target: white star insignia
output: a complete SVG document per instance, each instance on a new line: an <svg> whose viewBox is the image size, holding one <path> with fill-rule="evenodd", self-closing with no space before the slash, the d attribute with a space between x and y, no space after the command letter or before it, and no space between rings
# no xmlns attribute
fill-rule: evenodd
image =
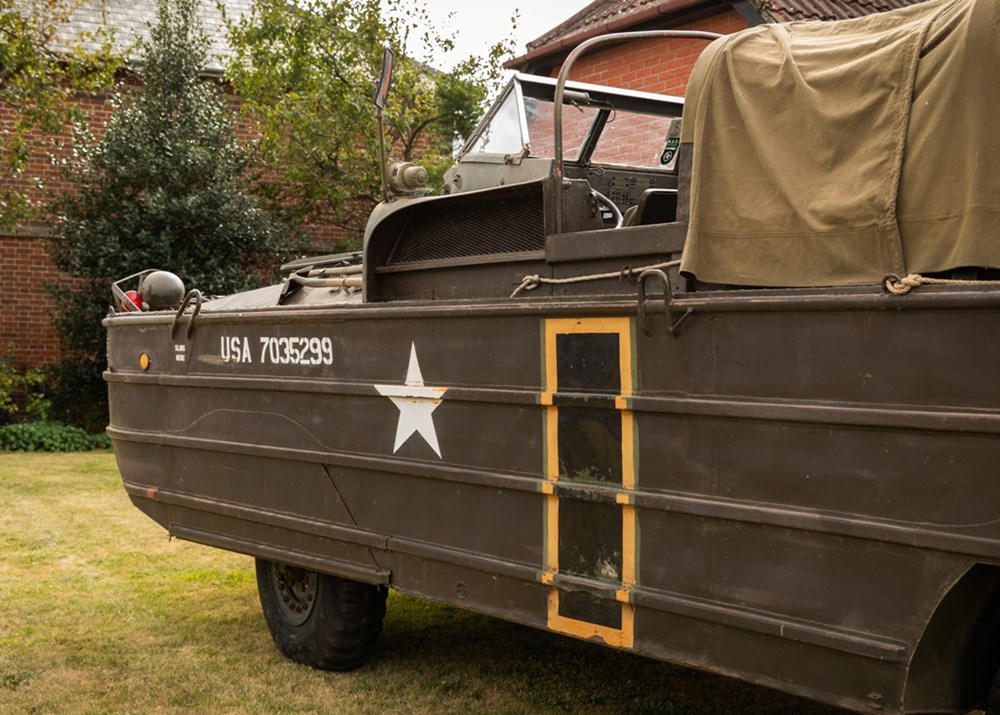
<svg viewBox="0 0 1000 715"><path fill-rule="evenodd" d="M441 453L432 417L433 411L438 407L447 388L425 386L419 366L414 343L411 343L410 359L404 385L373 385L379 394L389 398L399 411L393 454L415 433L419 434L440 458Z"/></svg>

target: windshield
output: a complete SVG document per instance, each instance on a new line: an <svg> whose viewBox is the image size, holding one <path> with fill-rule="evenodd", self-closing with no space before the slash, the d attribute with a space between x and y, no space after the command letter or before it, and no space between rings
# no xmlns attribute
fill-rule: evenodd
<svg viewBox="0 0 1000 715"><path fill-rule="evenodd" d="M512 91L508 93L502 104L498 107L491 120L484 128L470 149L470 153L520 154L526 141L522 136L520 109L516 91Z"/></svg>
<svg viewBox="0 0 1000 715"><path fill-rule="evenodd" d="M547 100L525 97L525 108L529 134L530 156L548 158L554 158L554 103ZM563 113L563 136L564 156L571 160L578 160L580 151L598 113L597 109L593 107L565 106Z"/></svg>
<svg viewBox="0 0 1000 715"><path fill-rule="evenodd" d="M664 150L672 118L668 117L630 112L616 111L610 117L602 132L600 139L590 159L593 164L614 164L645 168L658 168L669 162L664 160Z"/></svg>
<svg viewBox="0 0 1000 715"><path fill-rule="evenodd" d="M572 163L657 169L667 168L669 154L666 150L672 120L679 114L668 102L647 100L638 103L634 97L617 96L606 88L595 88L596 96L576 89L576 94L585 97L580 103L566 102L562 113L563 155L566 161ZM554 136L554 87L539 79L529 82L518 79L510 84L500 102L481 127L464 155L485 154L553 159L555 155Z"/></svg>

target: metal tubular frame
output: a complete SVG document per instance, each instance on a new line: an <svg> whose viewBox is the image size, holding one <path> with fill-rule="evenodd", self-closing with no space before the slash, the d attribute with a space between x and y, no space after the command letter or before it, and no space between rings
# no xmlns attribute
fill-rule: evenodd
<svg viewBox="0 0 1000 715"><path fill-rule="evenodd" d="M697 31L660 30L640 32L615 33L592 38L585 41L572 50L561 67L554 96L554 116L555 174L561 183L564 178L563 143L562 132L562 108L564 89L570 70L577 59L593 47L614 42L619 42L650 39L670 39L675 38L704 40L710 42L723 36L716 33ZM562 234L564 209L561 191L557 201L557 209L555 219L555 234Z"/></svg>

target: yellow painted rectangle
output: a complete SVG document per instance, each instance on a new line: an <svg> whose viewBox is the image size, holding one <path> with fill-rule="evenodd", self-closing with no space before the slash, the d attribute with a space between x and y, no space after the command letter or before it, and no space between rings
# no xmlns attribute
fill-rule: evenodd
<svg viewBox="0 0 1000 715"><path fill-rule="evenodd" d="M558 614L559 602L559 590L554 588L549 593L548 608L549 612L548 627L552 630L583 639L598 639L607 645L618 648L632 648L634 639L634 606L629 603L621 603L622 628L620 630L583 621L567 618Z"/></svg>
<svg viewBox="0 0 1000 715"><path fill-rule="evenodd" d="M561 334L600 333L618 333L620 393L615 399L615 408L621 412L622 442L622 485L624 490L632 491L636 488L634 419L627 400L632 396L634 383L633 336L632 319L621 317L608 318L573 318L544 320L544 391L539 399L545 410L545 476L549 483L559 481L559 410L554 404L554 395L558 392L557 349L557 336ZM621 506L623 543L621 587L615 594L621 609L621 629L616 629L559 615L559 589L552 585L548 595L548 627L552 630L585 639L598 639L613 647L632 648L634 640L634 607L631 602L630 590L636 583L637 536L636 511L629 494L619 494L616 501ZM545 496L545 531L543 583L551 585L555 574L559 572L558 554L559 542L559 499L551 488L542 488Z"/></svg>

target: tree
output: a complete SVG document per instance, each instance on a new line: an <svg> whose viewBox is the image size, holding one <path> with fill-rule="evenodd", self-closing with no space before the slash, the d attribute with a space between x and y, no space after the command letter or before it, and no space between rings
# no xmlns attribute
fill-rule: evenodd
<svg viewBox="0 0 1000 715"><path fill-rule="evenodd" d="M372 92L380 71L384 45L394 50L397 58L389 104L385 112L387 140L396 159L419 160L438 179L452 162L451 153L456 140L469 134L481 116L488 86L500 75L500 61L513 47L510 39L496 43L484 58L470 57L449 73L432 69L426 60L408 54L408 43L451 50L454 43L434 30L421 6L411 0L256 0L251 14L230 27L230 41L237 53L228 74L247 111L256 121L262 134L261 151L275 178L268 186L271 201L300 219L322 218L350 231L360 232L379 192L381 171Z"/></svg>
<svg viewBox="0 0 1000 715"><path fill-rule="evenodd" d="M72 121L80 118L79 104L73 100L78 94L98 92L111 86L117 63L111 52L111 36L103 33L78 35L72 44L60 38L58 32L72 17L81 2L69 0L0 0L0 116L4 117L0 132L0 229L8 229L16 223L36 216L39 208L40 178L26 175L34 148L46 134L52 142Z"/></svg>
<svg viewBox="0 0 1000 715"><path fill-rule="evenodd" d="M92 424L106 419L106 392L100 377L107 358L101 320L108 308L111 282L146 268L161 268L177 273L188 286L196 286L207 294L232 292L260 285L261 266L275 267L287 253L287 235L259 209L248 193L246 178L248 155L237 141L233 113L218 82L203 78L209 44L196 15L198 0L158 0L156 20L136 66L141 90L122 86L114 98L114 111L99 142L82 126L66 170L75 190L62 195L53 206L58 219L52 249L57 267L81 279L77 285L58 290L56 324L64 354L68 357L59 367L58 393L67 398L77 420ZM94 406L86 416L79 413L85 405Z"/></svg>

